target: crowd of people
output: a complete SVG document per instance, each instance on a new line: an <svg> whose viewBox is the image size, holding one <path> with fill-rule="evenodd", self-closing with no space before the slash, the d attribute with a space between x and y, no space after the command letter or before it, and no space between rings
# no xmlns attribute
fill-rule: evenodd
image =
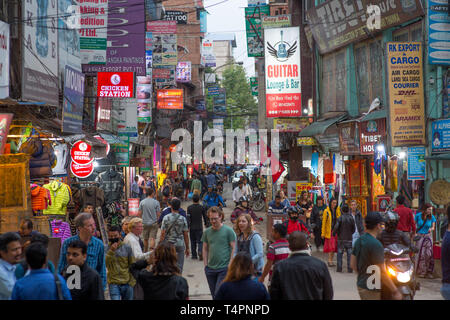
<svg viewBox="0 0 450 320"><path fill-rule="evenodd" d="M384 246L397 242L417 247L416 268L417 276L431 278L434 270L432 232L436 227L436 221L432 213L433 207L427 204L414 215L412 210L404 206L404 196L396 197L397 207L385 217L380 212L369 212L364 218L355 200L338 205L338 199L331 198L328 204L319 195L314 204L306 191L299 196L295 205L291 205L284 192L280 190L269 204L268 214L285 216L284 222L274 224L266 248L262 237L255 227L261 220L250 207L251 188L245 176L233 191L235 206L230 217L231 227L226 224L223 208L227 205L216 188L222 177L211 171L195 174L186 183L181 179L167 179L160 184L153 176L145 176L142 183L136 178L131 189L132 194L141 199L137 217L126 216L121 225L108 227L108 247L96 236L98 232L92 212L80 212L75 219L77 234L65 240L62 244L58 264L54 265L48 258L48 237L35 231L30 220L24 220L17 233L9 232L0 236L0 300L102 300L108 297L112 300L185 300L189 298L189 282L182 276L186 257L203 262L205 276L213 300L331 300L335 296L329 269L335 267L337 272L344 272L343 258L345 254L347 273L357 272L357 291L363 300L381 299L380 290L367 286L369 275L366 268L375 265L380 267L382 287L391 292L392 299L401 299L402 295L388 275L384 263ZM444 298L450 299L450 226L444 236L442 251L443 285L441 291ZM326 263L312 255L312 244L329 255ZM191 202L186 209L182 209L182 200ZM21 236L32 239L21 244Z"/></svg>

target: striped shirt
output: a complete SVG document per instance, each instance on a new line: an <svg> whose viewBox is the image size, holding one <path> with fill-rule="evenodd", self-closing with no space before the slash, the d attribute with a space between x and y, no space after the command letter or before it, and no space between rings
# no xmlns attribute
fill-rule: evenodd
<svg viewBox="0 0 450 320"><path fill-rule="evenodd" d="M267 254L267 260L270 260L274 262L274 265L278 262L285 259L289 257L290 252L289 245L288 241L283 238L276 241L269 246ZM269 274L271 279L272 271L272 269Z"/></svg>
<svg viewBox="0 0 450 320"><path fill-rule="evenodd" d="M269 203L268 214L285 214L286 208L281 202L279 206L276 205L275 201L273 201Z"/></svg>

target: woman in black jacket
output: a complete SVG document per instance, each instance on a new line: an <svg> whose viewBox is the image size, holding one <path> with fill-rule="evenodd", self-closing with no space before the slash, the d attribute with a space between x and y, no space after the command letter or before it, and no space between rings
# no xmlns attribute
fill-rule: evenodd
<svg viewBox="0 0 450 320"><path fill-rule="evenodd" d="M146 270L149 265L148 260L140 260L130 266L130 271L137 282L143 288L144 294L144 300L188 300L188 284L185 278L180 275L180 271L177 265L177 256L175 248L173 244L166 242L162 242L156 247L154 254L154 263L151 270Z"/></svg>

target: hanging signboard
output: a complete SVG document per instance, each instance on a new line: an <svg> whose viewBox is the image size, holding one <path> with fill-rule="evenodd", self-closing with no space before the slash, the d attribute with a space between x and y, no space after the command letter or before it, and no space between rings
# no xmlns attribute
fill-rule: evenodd
<svg viewBox="0 0 450 320"><path fill-rule="evenodd" d="M432 122L432 153L446 153L450 152L450 119L443 119L445 120L440 120Z"/></svg>
<svg viewBox="0 0 450 320"><path fill-rule="evenodd" d="M300 36L298 27L293 27L289 28L280 28L264 29L264 34L266 89L266 117L298 117L302 115L301 106L300 64Z"/></svg>
<svg viewBox="0 0 450 320"><path fill-rule="evenodd" d="M187 61L185 62L178 62L176 72L176 81L179 82L185 83L187 82L191 82L191 61Z"/></svg>
<svg viewBox="0 0 450 320"><path fill-rule="evenodd" d="M392 146L401 146L422 145L426 144L425 137L426 130L425 123L424 89L423 82L422 47L422 43L418 42L387 42L388 70L388 76L390 120L390 127Z"/></svg>
<svg viewBox="0 0 450 320"><path fill-rule="evenodd" d="M117 166L122 167L128 167L130 163L129 154L129 149L130 137L125 134L123 134L119 133L119 138L124 142L117 144L115 144L111 145L111 150L115 153Z"/></svg>
<svg viewBox="0 0 450 320"><path fill-rule="evenodd" d="M91 163L87 165L81 165L74 163L76 162L71 161L70 168L71 171L73 175L79 178L86 178L90 176L93 173L94 169L94 165L95 164Z"/></svg>
<svg viewBox="0 0 450 320"><path fill-rule="evenodd" d="M211 87L207 87L207 95L210 96L216 96L220 94L220 92L218 91L221 89L217 86L209 86Z"/></svg>
<svg viewBox="0 0 450 320"><path fill-rule="evenodd" d="M216 58L214 54L213 47L214 49L213 41L211 41L207 39L203 39L202 41L202 45L201 54L202 64L206 67L215 67L216 65Z"/></svg>
<svg viewBox="0 0 450 320"><path fill-rule="evenodd" d="M342 124L338 124L339 135L340 151L341 155L358 155L360 152L359 124L354 121Z"/></svg>
<svg viewBox="0 0 450 320"><path fill-rule="evenodd" d="M266 0L248 0L248 7L253 7L267 5Z"/></svg>
<svg viewBox="0 0 450 320"><path fill-rule="evenodd" d="M450 22L449 5L448 0L427 0L428 6L428 48L428 60L430 64L450 65Z"/></svg>
<svg viewBox="0 0 450 320"><path fill-rule="evenodd" d="M307 119L303 119L299 118L295 119L291 118L286 119L278 118L273 120L274 125L274 129L279 131L282 132L299 132L309 125L309 123Z"/></svg>
<svg viewBox="0 0 450 320"><path fill-rule="evenodd" d="M94 157L91 154L91 149L92 149L91 145L83 141L79 140L80 141L75 142L71 149L71 160L76 164L83 166L90 164L94 161Z"/></svg>
<svg viewBox="0 0 450 320"><path fill-rule="evenodd" d="M208 14L206 10L202 10L200 13L200 32L202 33L206 33L207 31L207 14Z"/></svg>
<svg viewBox="0 0 450 320"><path fill-rule="evenodd" d="M250 84L253 97L254 96L258 96L258 78L256 77L250 77Z"/></svg>
<svg viewBox="0 0 450 320"><path fill-rule="evenodd" d="M426 162L425 157L426 147L411 147L407 150L408 156L407 161L408 165L407 180L426 180Z"/></svg>
<svg viewBox="0 0 450 320"><path fill-rule="evenodd" d="M187 24L188 16L187 17L187 12L171 10L166 10L168 11L165 11L163 20L170 21L176 21L177 24Z"/></svg>
<svg viewBox="0 0 450 320"><path fill-rule="evenodd" d="M62 132L77 133L82 132L83 104L84 102L84 84L85 78L84 74L66 65L65 70L64 92L63 105L63 117Z"/></svg>
<svg viewBox="0 0 450 320"><path fill-rule="evenodd" d="M131 216L138 216L139 207L140 199L138 198L129 198L128 201L128 215Z"/></svg>
<svg viewBox="0 0 450 320"><path fill-rule="evenodd" d="M291 27L291 15L289 14L282 14L284 15L270 16L266 16L262 17L261 22L262 27L263 29L270 28L276 28Z"/></svg>
<svg viewBox="0 0 450 320"><path fill-rule="evenodd" d="M265 6L249 7L245 8L246 27L247 47L248 57L260 57L264 56L264 44L262 41L262 32L261 19L265 16L270 16L270 6L264 5Z"/></svg>
<svg viewBox="0 0 450 320"><path fill-rule="evenodd" d="M9 24L0 21L0 100L9 96L9 70L10 64L9 60L10 50L10 39L9 35L10 33Z"/></svg>
<svg viewBox="0 0 450 320"><path fill-rule="evenodd" d="M369 121L364 121L360 123L360 154L365 155L374 155L374 145L380 142L382 138L386 136L386 119L385 118Z"/></svg>
<svg viewBox="0 0 450 320"><path fill-rule="evenodd" d="M152 77L153 57L153 34L150 32L146 32L145 44L146 60L146 75Z"/></svg>
<svg viewBox="0 0 450 320"><path fill-rule="evenodd" d="M163 90L157 90L157 108L160 109L183 109L184 105L183 96L183 89L167 89Z"/></svg>
<svg viewBox="0 0 450 320"><path fill-rule="evenodd" d="M97 75L97 97L131 98L134 97L134 72L99 72Z"/></svg>

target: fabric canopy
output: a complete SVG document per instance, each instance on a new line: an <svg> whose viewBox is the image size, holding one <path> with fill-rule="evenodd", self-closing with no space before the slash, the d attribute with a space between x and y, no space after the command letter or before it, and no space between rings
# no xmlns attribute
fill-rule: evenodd
<svg viewBox="0 0 450 320"><path fill-rule="evenodd" d="M314 122L310 125L305 128L300 132L299 137L310 137L323 134L327 128L336 123L340 121L346 117L346 115L340 115L340 116L322 121L318 121Z"/></svg>

